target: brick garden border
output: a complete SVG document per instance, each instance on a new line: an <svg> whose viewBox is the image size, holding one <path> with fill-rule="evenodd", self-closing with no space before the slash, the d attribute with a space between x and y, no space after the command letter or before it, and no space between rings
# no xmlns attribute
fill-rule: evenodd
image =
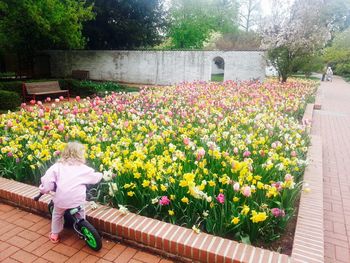
<svg viewBox="0 0 350 263"><path fill-rule="evenodd" d="M324 255L323 212L323 185L322 162L322 142L320 137L312 135L308 155L309 164L305 171L304 180L311 186L304 185L301 197L292 253L291 257L286 255L229 240L204 233L196 234L193 230L160 221L131 213L124 215L117 209L101 205L93 211L89 206L86 210L87 219L101 232L109 235L116 236L126 241L146 247L159 253L170 254L188 260L204 262L247 262L251 263L260 262L276 262L280 263L287 262L323 262ZM0 178L0 200L40 213L47 213L47 206L52 196L46 194L37 202L32 199L38 192L38 188L11 180ZM311 104L306 109L303 120L307 120L304 124L309 127L312 121L312 113L315 106ZM306 191L309 186L311 191Z"/></svg>

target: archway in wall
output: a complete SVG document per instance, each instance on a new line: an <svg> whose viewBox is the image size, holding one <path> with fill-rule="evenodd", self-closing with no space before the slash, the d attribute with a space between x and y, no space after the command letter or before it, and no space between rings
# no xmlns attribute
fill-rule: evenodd
<svg viewBox="0 0 350 263"><path fill-rule="evenodd" d="M211 81L221 82L224 81L225 62L223 58L219 56L217 56L212 60L211 71Z"/></svg>

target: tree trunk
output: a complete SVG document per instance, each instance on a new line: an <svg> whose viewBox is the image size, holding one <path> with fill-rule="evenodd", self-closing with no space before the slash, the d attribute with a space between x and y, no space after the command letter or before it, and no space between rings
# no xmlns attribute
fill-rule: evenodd
<svg viewBox="0 0 350 263"><path fill-rule="evenodd" d="M286 75L282 75L282 83L285 83L287 80L288 76Z"/></svg>

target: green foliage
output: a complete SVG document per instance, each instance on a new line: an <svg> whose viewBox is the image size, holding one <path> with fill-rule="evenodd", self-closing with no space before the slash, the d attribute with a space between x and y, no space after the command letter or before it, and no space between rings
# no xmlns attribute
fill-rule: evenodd
<svg viewBox="0 0 350 263"><path fill-rule="evenodd" d="M3 90L17 93L20 96L22 96L22 82L20 81L2 81L4 82L0 82L0 90Z"/></svg>
<svg viewBox="0 0 350 263"><path fill-rule="evenodd" d="M334 73L341 75L350 75L350 45L349 47L350 39L350 28L348 28L348 29L336 35L331 46L331 47L326 48L324 54L324 59L327 63L332 65Z"/></svg>
<svg viewBox="0 0 350 263"><path fill-rule="evenodd" d="M109 91L113 91L120 90L120 88L121 88L119 84L112 82L99 82L87 81L83 81L79 84L83 87L90 88L95 91L98 92Z"/></svg>
<svg viewBox="0 0 350 263"><path fill-rule="evenodd" d="M133 0L121 0L117 1L105 0L89 0L89 3L94 3L94 10L96 14L96 19L88 22L84 25L84 36L88 39L87 46L91 49L129 49L152 46L161 42L162 38L160 32L164 31L165 21L165 16L163 6L163 1L159 0L149 0L145 1Z"/></svg>
<svg viewBox="0 0 350 263"><path fill-rule="evenodd" d="M60 79L59 82L61 88L63 89L67 89L69 90L71 95L74 96L79 96L84 97L93 95L96 92L90 87L82 87L81 85L81 81L74 79Z"/></svg>
<svg viewBox="0 0 350 263"><path fill-rule="evenodd" d="M209 38L211 33L215 31L226 33L236 31L237 29L236 23L237 17L237 8L233 1L207 0L174 0L172 3L172 8L170 9L171 19L168 34L171 40L171 48L180 48L199 49L203 48L203 43Z"/></svg>
<svg viewBox="0 0 350 263"><path fill-rule="evenodd" d="M15 72L0 72L0 79L3 78L10 78L15 77Z"/></svg>
<svg viewBox="0 0 350 263"><path fill-rule="evenodd" d="M108 81L106 82L85 81L81 81L73 79L60 79L59 81L61 89L69 89L72 96L80 96L84 97L93 95L95 94L102 95L102 93L107 92L115 91L116 92L128 92L139 91L139 89L137 88L132 88L121 85L117 83Z"/></svg>
<svg viewBox="0 0 350 263"><path fill-rule="evenodd" d="M283 82L285 82L290 74L291 73L292 65L292 56L290 52L287 47L281 46L283 47L279 47L268 50L268 57L273 66L277 69L278 72L280 77L281 77Z"/></svg>
<svg viewBox="0 0 350 263"><path fill-rule="evenodd" d="M317 54L310 52L291 52L288 47L284 46L268 50L268 58L272 64L277 70L282 81L285 82L289 76L290 76L294 73L303 73L307 76L310 76L313 71L320 71L324 66L322 58Z"/></svg>
<svg viewBox="0 0 350 263"><path fill-rule="evenodd" d="M82 35L82 22L93 19L92 6L87 6L84 0L30 0L22 1L0 0L0 49L11 51L29 56L33 54L30 53L37 50L52 48L60 48L64 49L77 48L83 48L85 41Z"/></svg>
<svg viewBox="0 0 350 263"><path fill-rule="evenodd" d="M293 64L292 72L298 72L303 73L307 76L310 76L312 72L317 72L321 71L324 66L324 62L321 56L317 54L318 55L310 54L300 56L296 56L292 64Z"/></svg>
<svg viewBox="0 0 350 263"><path fill-rule="evenodd" d="M18 107L20 106L21 102L20 96L15 92L6 91L4 90L0 90L0 110L14 110Z"/></svg>

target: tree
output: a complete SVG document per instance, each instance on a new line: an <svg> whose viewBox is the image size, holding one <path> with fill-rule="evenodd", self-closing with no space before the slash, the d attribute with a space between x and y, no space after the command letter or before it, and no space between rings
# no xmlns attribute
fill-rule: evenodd
<svg viewBox="0 0 350 263"><path fill-rule="evenodd" d="M203 47L203 43L207 40L213 32L224 32L222 33L231 32L237 30L237 6L234 1L230 0L173 0L170 10L170 25L168 31L168 35L171 39L172 43L172 48L189 48L200 49Z"/></svg>
<svg viewBox="0 0 350 263"><path fill-rule="evenodd" d="M350 28L348 28L348 29L336 35L332 44L332 45L324 50L324 54L323 56L326 62L334 67L334 72L341 75L350 75L350 44L349 46L350 40Z"/></svg>
<svg viewBox="0 0 350 263"><path fill-rule="evenodd" d="M212 34L210 39L205 42L204 48L210 50L259 50L261 43L261 38L259 34L253 31L248 32L239 30L238 32L229 33L223 34L218 33Z"/></svg>
<svg viewBox="0 0 350 263"><path fill-rule="evenodd" d="M260 19L261 8L260 5L260 0L243 0L241 1L240 2L240 25L246 32L250 31L253 27L257 25Z"/></svg>
<svg viewBox="0 0 350 263"><path fill-rule="evenodd" d="M96 19L92 21L87 22L84 27L84 35L88 40L87 46L91 49L130 49L153 46L161 42L166 24L166 18L162 0L149 0L145 1L135 0L89 0L92 4L94 1L94 10L96 13Z"/></svg>
<svg viewBox="0 0 350 263"><path fill-rule="evenodd" d="M263 41L264 47L268 48L268 58L278 71L283 83L285 82L290 74L295 70L295 65L304 60L300 59L307 56L312 57L316 55L317 51L323 47L331 37L330 32L330 25L327 21L328 16L324 16L323 7L323 0L296 0L293 5L289 8L289 14L283 16L276 14L271 24L267 27L263 33L264 37ZM313 13L309 11L313 9Z"/></svg>
<svg viewBox="0 0 350 263"><path fill-rule="evenodd" d="M81 32L82 28L82 22L93 18L92 7L86 5L85 1L69 0L30 0L22 1L0 0L0 10L1 14L0 21L0 29L1 47L6 50L13 51L19 51L26 50L31 51L49 48L60 48L64 49L77 48L83 48L85 43L84 39Z"/></svg>
<svg viewBox="0 0 350 263"><path fill-rule="evenodd" d="M28 59L32 63L33 57L36 51L46 49L63 49L84 48L85 40L82 35L82 23L93 18L92 7L86 4L85 1L77 0L28 0L24 1L0 0L0 47L3 51L17 53L20 57Z"/></svg>

